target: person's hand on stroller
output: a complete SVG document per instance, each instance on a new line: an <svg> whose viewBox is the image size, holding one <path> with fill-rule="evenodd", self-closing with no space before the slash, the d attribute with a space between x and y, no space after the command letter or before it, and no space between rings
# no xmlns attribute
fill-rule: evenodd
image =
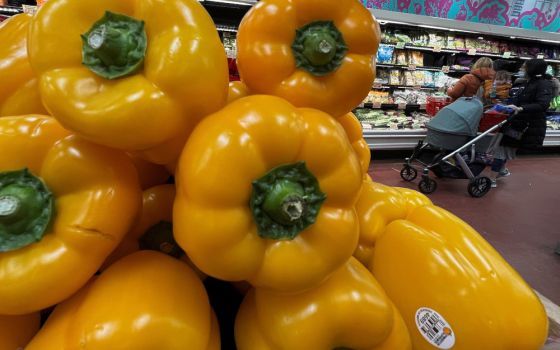
<svg viewBox="0 0 560 350"><path fill-rule="evenodd" d="M513 116L518 114L523 111L523 108L515 105L506 105L508 106L505 106L511 110L511 115Z"/></svg>

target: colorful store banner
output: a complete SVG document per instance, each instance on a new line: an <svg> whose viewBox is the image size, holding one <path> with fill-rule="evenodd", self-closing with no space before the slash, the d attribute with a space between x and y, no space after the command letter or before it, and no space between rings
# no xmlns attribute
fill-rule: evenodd
<svg viewBox="0 0 560 350"><path fill-rule="evenodd" d="M389 10L428 16L474 22L515 27L527 29L551 32L560 32L560 0L363 0L364 4L369 8Z"/></svg>

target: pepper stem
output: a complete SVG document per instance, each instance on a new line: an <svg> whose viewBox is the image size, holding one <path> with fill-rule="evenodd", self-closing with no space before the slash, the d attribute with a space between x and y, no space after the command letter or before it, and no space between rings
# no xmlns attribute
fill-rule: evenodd
<svg viewBox="0 0 560 350"><path fill-rule="evenodd" d="M296 37L292 45L292 50L296 60L297 67L307 71L312 74L318 76L323 76L333 72L339 68L348 50L342 34L336 27L332 21L315 21L308 24L296 31Z"/></svg>
<svg viewBox="0 0 560 350"><path fill-rule="evenodd" d="M21 207L21 203L19 199L14 196L6 195L0 197L0 221L6 221L15 216L18 212Z"/></svg>
<svg viewBox="0 0 560 350"><path fill-rule="evenodd" d="M47 230L54 214L54 200L52 194L41 179L33 175L26 169L18 171L4 172L0 172L0 252L4 252L19 249L40 240Z"/></svg>
<svg viewBox="0 0 560 350"><path fill-rule="evenodd" d="M95 73L106 79L114 79L124 77L135 73L142 67L145 57L147 46L147 38L143 22L128 16L106 12L103 18L96 22L88 32L82 35L83 47L82 51L83 60L83 64Z"/></svg>
<svg viewBox="0 0 560 350"><path fill-rule="evenodd" d="M259 237L269 239L293 239L303 230L314 223L323 202L326 198L325 194L321 192L317 180L302 161L298 163L284 165L273 169L263 177L253 182L253 191L250 204L257 225Z"/></svg>
<svg viewBox="0 0 560 350"><path fill-rule="evenodd" d="M266 195L263 205L263 208L270 217L277 222L287 225L289 225L301 218L305 211L304 191L302 187L299 183L285 179L282 179L273 184Z"/></svg>

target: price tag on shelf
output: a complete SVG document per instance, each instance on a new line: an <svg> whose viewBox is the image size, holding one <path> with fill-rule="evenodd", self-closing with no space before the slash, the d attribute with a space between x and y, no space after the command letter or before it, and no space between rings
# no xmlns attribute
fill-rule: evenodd
<svg viewBox="0 0 560 350"><path fill-rule="evenodd" d="M362 122L361 124L363 129L372 129L372 125L368 123Z"/></svg>
<svg viewBox="0 0 560 350"><path fill-rule="evenodd" d="M404 110L406 109L406 105L408 104L404 103L398 103L398 109L400 110Z"/></svg>
<svg viewBox="0 0 560 350"><path fill-rule="evenodd" d="M442 46L438 45L433 47L433 52L438 53L442 51Z"/></svg>
<svg viewBox="0 0 560 350"><path fill-rule="evenodd" d="M442 72L445 73L449 73L450 71L450 66L443 66L442 68Z"/></svg>
<svg viewBox="0 0 560 350"><path fill-rule="evenodd" d="M506 59L507 59L511 58L512 54L513 53L509 51L505 51L507 52L504 52L502 57Z"/></svg>
<svg viewBox="0 0 560 350"><path fill-rule="evenodd" d="M412 64L411 63L408 67L408 70L413 71L417 70L416 69L416 65Z"/></svg>
<svg viewBox="0 0 560 350"><path fill-rule="evenodd" d="M37 6L27 5L22 5L24 13L30 15L35 15L36 11L37 13L38 8Z"/></svg>
<svg viewBox="0 0 560 350"><path fill-rule="evenodd" d="M414 86L413 89L416 90L421 90L421 86L417 85L418 86Z"/></svg>
<svg viewBox="0 0 560 350"><path fill-rule="evenodd" d="M381 102L374 102L373 104L373 108L378 109L382 108L381 107Z"/></svg>
<svg viewBox="0 0 560 350"><path fill-rule="evenodd" d="M544 54L538 54L537 57L537 59L544 59Z"/></svg>
<svg viewBox="0 0 560 350"><path fill-rule="evenodd" d="M406 44L405 42L398 42L395 47L398 49L404 49Z"/></svg>
<svg viewBox="0 0 560 350"><path fill-rule="evenodd" d="M374 89L382 89L383 87L383 85L379 83L375 83L373 86Z"/></svg>
<svg viewBox="0 0 560 350"><path fill-rule="evenodd" d="M477 49L473 48L468 50L468 55L469 55L473 56L477 54Z"/></svg>

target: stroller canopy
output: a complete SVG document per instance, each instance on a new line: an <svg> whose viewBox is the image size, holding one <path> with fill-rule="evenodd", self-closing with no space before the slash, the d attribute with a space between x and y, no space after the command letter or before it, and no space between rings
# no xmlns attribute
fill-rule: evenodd
<svg viewBox="0 0 560 350"><path fill-rule="evenodd" d="M477 135L479 123L483 113L483 104L478 98L472 98L462 97L449 105L441 109L431 121L426 126L428 129L448 134L457 135L469 136L473 137Z"/></svg>

